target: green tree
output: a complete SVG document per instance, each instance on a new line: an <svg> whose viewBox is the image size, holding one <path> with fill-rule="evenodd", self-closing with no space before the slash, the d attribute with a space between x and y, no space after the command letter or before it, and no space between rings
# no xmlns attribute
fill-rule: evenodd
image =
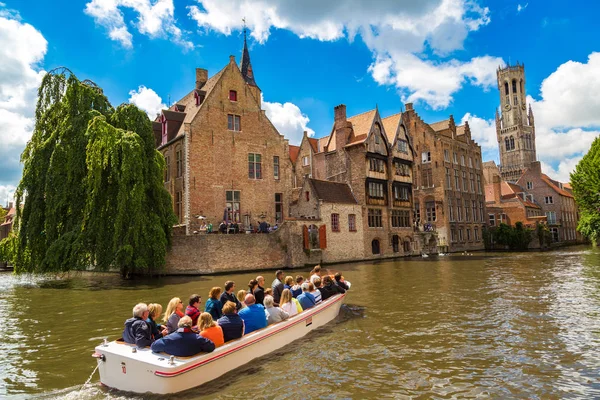
<svg viewBox="0 0 600 400"><path fill-rule="evenodd" d="M3 221L4 219L4 218L8 212L8 210L7 210L2 207L0 207L0 221Z"/></svg>
<svg viewBox="0 0 600 400"><path fill-rule="evenodd" d="M69 70L61 69L45 75L39 90L34 133L22 156L24 167L23 176L16 193L17 205L24 200L23 210L18 210L15 228L17 232L17 248L14 260L15 272L61 272L77 269L93 269L104 270L118 268L123 275L139 272L155 272L162 268L167 249L170 244L171 228L174 219L169 195L162 186L163 158L153 147L153 135L150 121L144 113L132 105L124 105L114 110L100 88L88 81L80 82Z"/></svg>
<svg viewBox="0 0 600 400"><path fill-rule="evenodd" d="M570 176L574 194L575 200L579 208L580 216L577 228L579 232L590 240L595 247L600 237L600 138L596 138L587 154L582 158Z"/></svg>

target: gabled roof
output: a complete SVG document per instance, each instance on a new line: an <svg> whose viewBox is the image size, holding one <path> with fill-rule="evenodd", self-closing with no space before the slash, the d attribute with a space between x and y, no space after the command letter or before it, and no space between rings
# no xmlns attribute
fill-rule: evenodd
<svg viewBox="0 0 600 400"><path fill-rule="evenodd" d="M501 189L502 195L505 195L515 193L523 192L523 189L518 185L509 182L503 181L502 181L501 185Z"/></svg>
<svg viewBox="0 0 600 400"><path fill-rule="evenodd" d="M447 129L449 129L450 125L450 120L448 119L445 120L429 124L432 129L437 132Z"/></svg>
<svg viewBox="0 0 600 400"><path fill-rule="evenodd" d="M389 143L393 144L395 139L396 134L401 117L401 112L396 114L392 115L382 119L382 122L384 130L388 139Z"/></svg>
<svg viewBox="0 0 600 400"><path fill-rule="evenodd" d="M559 186L559 182L555 181L550 178L545 174L541 174L541 177L543 181L547 184L556 192L564 196L573 198L573 195L566 190L560 188Z"/></svg>
<svg viewBox="0 0 600 400"><path fill-rule="evenodd" d="M312 148L314 153L316 153L318 152L318 148L319 140L314 138L308 138L309 143L311 147Z"/></svg>
<svg viewBox="0 0 600 400"><path fill-rule="evenodd" d="M456 132L457 136L460 135L464 135L465 133L465 125L461 125L456 127Z"/></svg>
<svg viewBox="0 0 600 400"><path fill-rule="evenodd" d="M294 163L296 162L300 151L300 147L298 146L293 145L289 145L289 152L290 160Z"/></svg>
<svg viewBox="0 0 600 400"><path fill-rule="evenodd" d="M358 204L348 184L314 179L308 179L313 188L318 199L328 203Z"/></svg>
<svg viewBox="0 0 600 400"><path fill-rule="evenodd" d="M328 135L316 140L318 140L318 146L319 152L323 152L329 140L330 136Z"/></svg>
<svg viewBox="0 0 600 400"><path fill-rule="evenodd" d="M369 111L356 115L347 119L348 121L352 123L353 131L353 135L350 140L349 144L355 144L364 142L368 136L374 120L376 113L376 109L374 109Z"/></svg>

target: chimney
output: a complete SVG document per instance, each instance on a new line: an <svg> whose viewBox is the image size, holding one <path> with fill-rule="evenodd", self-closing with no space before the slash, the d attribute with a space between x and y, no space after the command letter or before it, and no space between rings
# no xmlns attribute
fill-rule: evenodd
<svg viewBox="0 0 600 400"><path fill-rule="evenodd" d="M408 111L412 111L413 109L413 104L412 102L410 103L406 103L405 106L405 110Z"/></svg>
<svg viewBox="0 0 600 400"><path fill-rule="evenodd" d="M13 202L9 202L8 204L8 208L9 210L13 208Z"/></svg>
<svg viewBox="0 0 600 400"><path fill-rule="evenodd" d="M346 115L346 106L343 104L341 104L335 107L334 108L334 120L336 123L339 122L345 122L347 118Z"/></svg>
<svg viewBox="0 0 600 400"><path fill-rule="evenodd" d="M236 64L235 57L234 55L230 55L229 58L230 63Z"/></svg>
<svg viewBox="0 0 600 400"><path fill-rule="evenodd" d="M196 68L196 89L200 89L204 86L208 79L208 71L205 69L200 68Z"/></svg>
<svg viewBox="0 0 600 400"><path fill-rule="evenodd" d="M529 167L532 172L537 176L541 176L542 173L541 168L541 163L538 161L534 161L536 162L532 162Z"/></svg>
<svg viewBox="0 0 600 400"><path fill-rule="evenodd" d="M501 179L499 175L494 175L492 179L493 181L493 189L494 201L496 205L500 205L501 193Z"/></svg>

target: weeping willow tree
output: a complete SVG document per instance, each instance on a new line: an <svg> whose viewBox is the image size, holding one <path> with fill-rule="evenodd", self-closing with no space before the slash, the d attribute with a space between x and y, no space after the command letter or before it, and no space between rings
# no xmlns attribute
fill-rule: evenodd
<svg viewBox="0 0 600 400"><path fill-rule="evenodd" d="M36 122L32 138L22 155L24 167L22 179L16 191L17 205L24 201L23 210L17 209L15 254L11 257L17 273L26 272L40 273L87 269L107 270L118 268L124 276L134 273L157 272L164 266L166 252L170 242L172 224L174 220L170 197L162 185L164 162L161 155L154 149L151 122L143 112L132 105L123 105L114 110L100 88L88 81L81 82L67 69L59 69L47 74L40 85L35 116Z"/></svg>

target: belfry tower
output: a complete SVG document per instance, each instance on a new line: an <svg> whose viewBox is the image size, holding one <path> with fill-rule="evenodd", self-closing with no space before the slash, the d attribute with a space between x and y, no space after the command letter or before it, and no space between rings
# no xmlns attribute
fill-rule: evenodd
<svg viewBox="0 0 600 400"><path fill-rule="evenodd" d="M530 163L537 160L535 142L535 129L533 113L531 107L527 108L526 101L524 63L497 69L497 79L500 96L501 114L496 109L496 129L500 155L500 170L503 181L516 182Z"/></svg>

